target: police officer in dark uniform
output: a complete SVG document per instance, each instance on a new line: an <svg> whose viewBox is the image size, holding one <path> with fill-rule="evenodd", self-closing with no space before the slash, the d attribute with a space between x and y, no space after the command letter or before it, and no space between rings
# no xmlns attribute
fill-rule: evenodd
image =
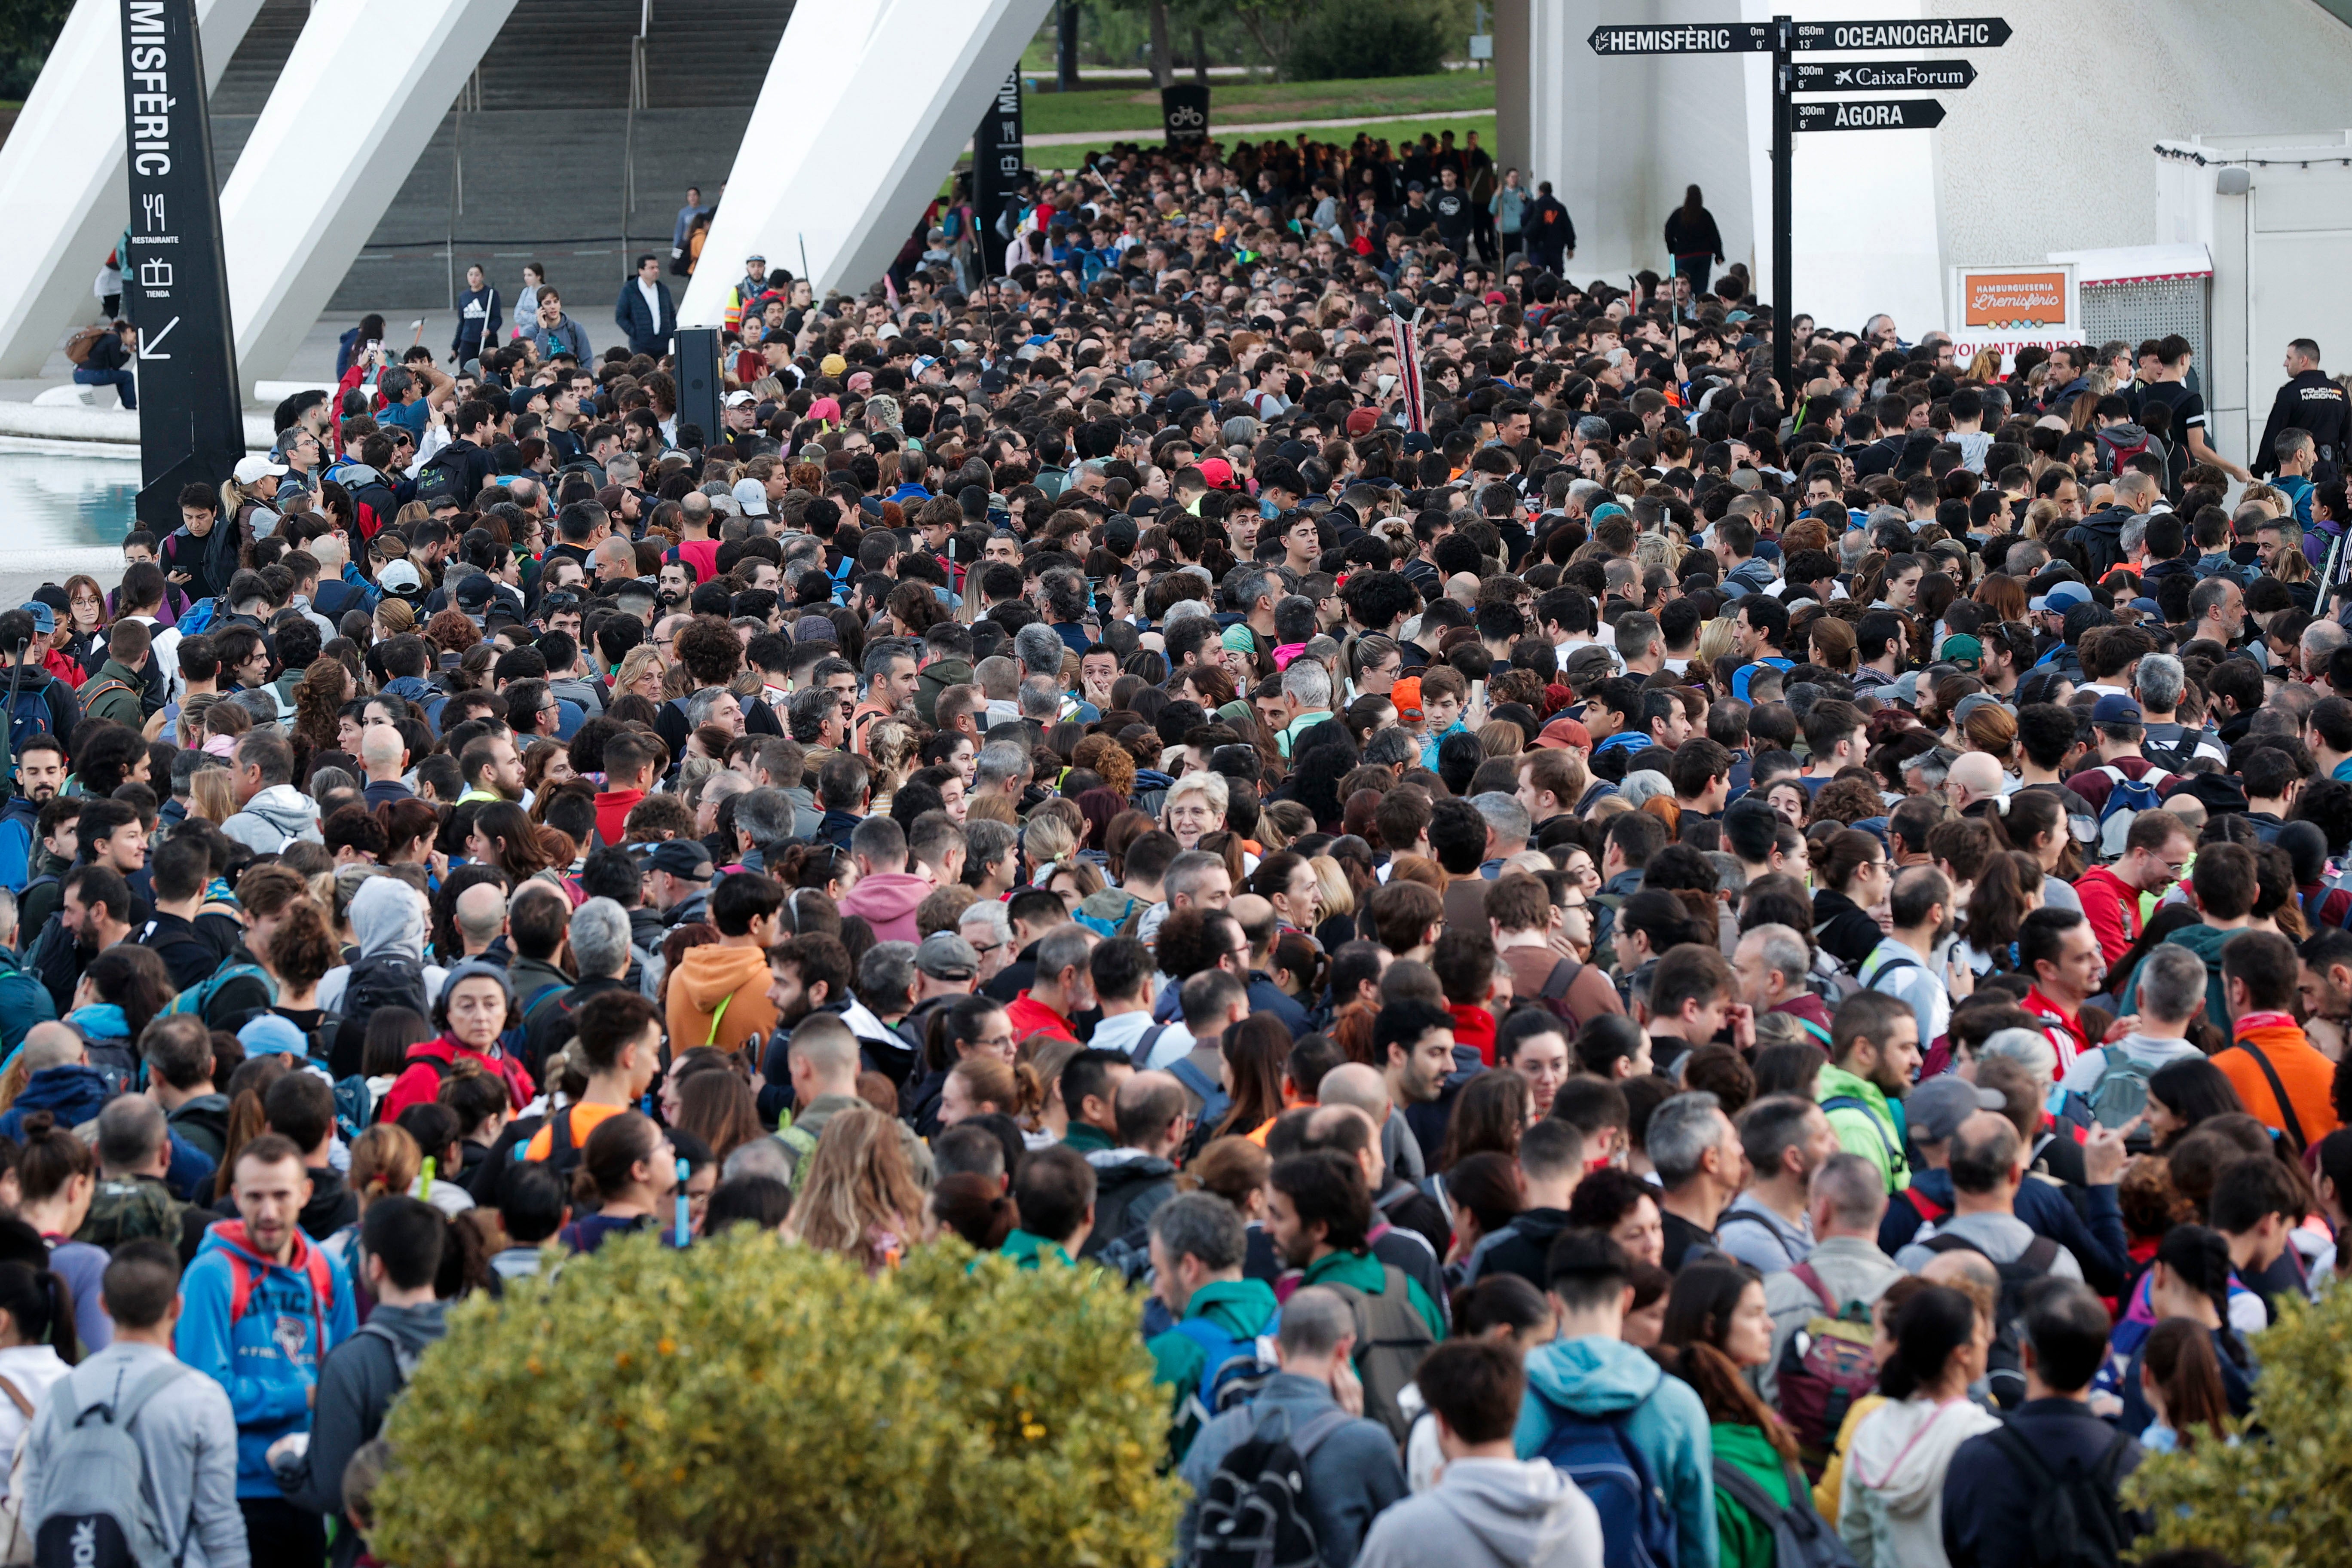
<svg viewBox="0 0 2352 1568"><path fill-rule="evenodd" d="M2347 447L2352 445L2352 409L2342 388L2320 369L2320 346L2311 339L2296 339L2288 344L2284 363L2290 378L2279 390L2261 437L2250 458L2252 470L2265 478L2277 471L2276 438L2283 431L2295 427L2311 433L2317 449L2314 481L2323 483L2341 477Z"/></svg>

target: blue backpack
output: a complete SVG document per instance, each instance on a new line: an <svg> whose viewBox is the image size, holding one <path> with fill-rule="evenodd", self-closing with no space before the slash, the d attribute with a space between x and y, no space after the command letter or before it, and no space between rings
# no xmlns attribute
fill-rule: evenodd
<svg viewBox="0 0 2352 1568"><path fill-rule="evenodd" d="M1677 1561L1677 1525L1649 1464L1626 1431L1632 1409L1608 1417L1590 1417L1559 1405L1531 1386L1528 1391L1539 1402L1553 1425L1538 1456L1567 1474L1594 1504L1603 1531L1605 1568L1671 1568Z"/></svg>
<svg viewBox="0 0 2352 1568"><path fill-rule="evenodd" d="M220 616L221 607L218 599L204 599L192 604L187 612L177 618L175 626L184 637L206 633Z"/></svg>
<svg viewBox="0 0 2352 1568"><path fill-rule="evenodd" d="M13 681L6 694L11 756L21 755L25 744L37 736L50 734L54 725L47 696L53 678L35 668L24 671L28 679L20 683Z"/></svg>
<svg viewBox="0 0 2352 1568"><path fill-rule="evenodd" d="M2129 778L2120 768L2109 763L2096 770L2110 779L2110 788L2099 813L2098 840L2099 858L2103 862L2117 859L2125 853L2131 826L2140 813L2160 807L2159 786L2174 775L2152 765L2137 779Z"/></svg>
<svg viewBox="0 0 2352 1568"><path fill-rule="evenodd" d="M1217 1082L1197 1066L1186 1059L1180 1059L1167 1069L1189 1089L1201 1097L1204 1103L1197 1121L1200 1127L1208 1128L1219 1125L1231 1109L1230 1096Z"/></svg>

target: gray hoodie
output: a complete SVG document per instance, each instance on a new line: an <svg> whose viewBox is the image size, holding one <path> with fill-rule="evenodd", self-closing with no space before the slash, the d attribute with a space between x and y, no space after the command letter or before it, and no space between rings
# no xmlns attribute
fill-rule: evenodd
<svg viewBox="0 0 2352 1568"><path fill-rule="evenodd" d="M446 971L424 960L424 947L427 931L424 902L413 888L396 877L381 875L366 878L352 896L349 911L350 922L362 958L394 951L420 963L427 1004L438 996ZM320 982L320 1006L339 1009L352 973L348 965L338 965Z"/></svg>
<svg viewBox="0 0 2352 1568"><path fill-rule="evenodd" d="M260 853L278 852L295 841L321 842L316 803L289 784L275 784L265 787L221 826L223 833Z"/></svg>
<svg viewBox="0 0 2352 1568"><path fill-rule="evenodd" d="M1603 1538L1596 1509L1574 1482L1547 1461L1465 1458L1449 1461L1436 1488L1388 1509L1374 1523L1354 1568L1599 1568L1603 1561Z"/></svg>
<svg viewBox="0 0 2352 1568"><path fill-rule="evenodd" d="M194 1511L194 1540L185 1544L184 1568L247 1568L249 1559L244 1519L236 1499L237 1429L228 1395L219 1384L193 1369L153 1394L140 1413L131 1433L140 1447L168 1544L182 1551L181 1535ZM73 1419L87 1404L114 1397L155 1366L176 1360L167 1348L117 1339L53 1385L34 1419L26 1446L25 1479L29 1489Z"/></svg>

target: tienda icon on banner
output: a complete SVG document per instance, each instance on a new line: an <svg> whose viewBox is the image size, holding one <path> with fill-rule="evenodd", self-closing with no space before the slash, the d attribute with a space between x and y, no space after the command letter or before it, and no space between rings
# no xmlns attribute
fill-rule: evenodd
<svg viewBox="0 0 2352 1568"><path fill-rule="evenodd" d="M1969 328L2026 328L2063 323L2066 318L2066 279L2063 271L1971 274L1967 279L1963 301L1963 326Z"/></svg>

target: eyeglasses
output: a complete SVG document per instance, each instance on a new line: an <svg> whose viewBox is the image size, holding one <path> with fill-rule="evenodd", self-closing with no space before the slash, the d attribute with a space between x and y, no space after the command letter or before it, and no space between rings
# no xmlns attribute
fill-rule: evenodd
<svg viewBox="0 0 2352 1568"><path fill-rule="evenodd" d="M977 955L982 958L1007 944L992 942L985 944L972 944L973 950Z"/></svg>

